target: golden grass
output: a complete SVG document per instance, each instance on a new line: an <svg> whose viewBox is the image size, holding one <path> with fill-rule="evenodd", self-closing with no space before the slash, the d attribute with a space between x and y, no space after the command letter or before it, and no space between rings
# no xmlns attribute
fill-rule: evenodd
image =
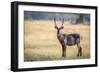
<svg viewBox="0 0 100 73"><path fill-rule="evenodd" d="M24 39L25 50L24 51L24 61L36 61L51 60L57 60L66 59L66 60L70 59L74 60L72 59L83 59L90 58L90 26L88 25L82 25L84 24L78 25L71 25L70 23L66 22L64 24L64 28L63 32L67 34L73 33L77 33L81 35L82 38L81 43L83 50L82 48L83 55L81 57L77 57L77 46L68 46L66 50L66 52L67 56L64 58L61 57L62 53L62 51L61 46L56 36L56 34L57 34L55 29L54 26L54 22L52 21L25 21L24 34L25 38Z"/></svg>

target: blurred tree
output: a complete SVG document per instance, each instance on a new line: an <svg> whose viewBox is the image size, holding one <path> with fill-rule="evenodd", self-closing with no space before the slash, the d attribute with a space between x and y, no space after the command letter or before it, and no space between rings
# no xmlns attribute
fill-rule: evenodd
<svg viewBox="0 0 100 73"><path fill-rule="evenodd" d="M65 21L68 21L72 23L73 24L80 24L78 23L90 24L90 15L88 14L72 13L67 13L53 12L46 12L32 11L25 11L24 14L24 19L27 20L54 20L55 17L57 20L62 20L63 17Z"/></svg>

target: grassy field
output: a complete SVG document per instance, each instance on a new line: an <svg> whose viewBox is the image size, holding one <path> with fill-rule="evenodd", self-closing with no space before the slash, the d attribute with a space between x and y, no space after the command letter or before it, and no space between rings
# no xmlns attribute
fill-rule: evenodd
<svg viewBox="0 0 100 73"><path fill-rule="evenodd" d="M77 46L73 45L75 46L68 46L66 50L66 55L68 55L64 58L60 57L62 56L62 51L61 46L56 36L57 32L56 34L56 29L54 27L54 22L52 21L25 21L24 32L25 30L24 34L25 38L24 39L24 61L37 61L58 60L66 59L67 60L82 59L90 58L90 37L89 39L90 35L90 25L82 25L84 24L78 25L71 25L70 23L66 22L64 24L64 28L63 33L69 34L72 33L78 33L80 34L82 38L81 40L81 44L83 49L82 48L83 55L81 57L77 57L77 50L78 52ZM60 24L60 22L57 23Z"/></svg>

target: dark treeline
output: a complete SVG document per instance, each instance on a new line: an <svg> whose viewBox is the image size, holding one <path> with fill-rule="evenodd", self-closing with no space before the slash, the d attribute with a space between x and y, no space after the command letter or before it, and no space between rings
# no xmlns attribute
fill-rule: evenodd
<svg viewBox="0 0 100 73"><path fill-rule="evenodd" d="M54 12L46 12L32 11L24 11L24 19L27 20L54 20L55 17L57 20L62 20L63 17L65 21L68 21L74 24L82 23L86 24L90 24L90 14L86 14L74 13L68 13Z"/></svg>

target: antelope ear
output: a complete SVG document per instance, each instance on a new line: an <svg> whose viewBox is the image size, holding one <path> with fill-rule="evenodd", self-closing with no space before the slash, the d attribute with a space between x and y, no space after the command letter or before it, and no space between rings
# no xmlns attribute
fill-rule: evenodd
<svg viewBox="0 0 100 73"><path fill-rule="evenodd" d="M59 29L57 28L59 27L55 26L56 29Z"/></svg>

